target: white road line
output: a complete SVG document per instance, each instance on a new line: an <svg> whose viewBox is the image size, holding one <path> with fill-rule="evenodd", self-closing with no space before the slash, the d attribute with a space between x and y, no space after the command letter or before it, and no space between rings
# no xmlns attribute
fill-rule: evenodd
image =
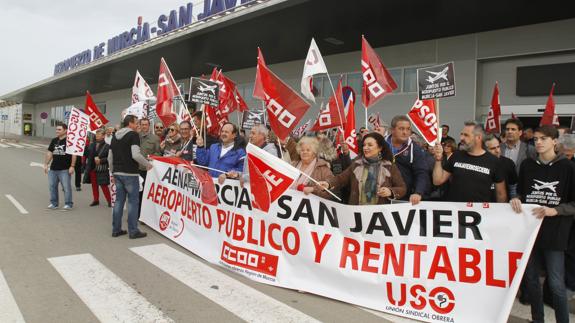
<svg viewBox="0 0 575 323"><path fill-rule="evenodd" d="M174 322L170 318L139 294L90 254L80 254L68 256L49 258L48 260L98 319L103 322Z"/></svg>
<svg viewBox="0 0 575 323"><path fill-rule="evenodd" d="M33 144L24 143L20 143L20 144L30 148L38 149L39 147Z"/></svg>
<svg viewBox="0 0 575 323"><path fill-rule="evenodd" d="M36 162L30 162L30 165L29 166L33 167L37 167L44 168L44 164Z"/></svg>
<svg viewBox="0 0 575 323"><path fill-rule="evenodd" d="M197 260L164 244L146 246L130 248L130 250L142 257L165 272L219 305L246 321L251 322L320 322L315 319L220 272Z"/></svg>
<svg viewBox="0 0 575 323"><path fill-rule="evenodd" d="M16 323L25 322L25 321L15 300L5 279L1 270L0 273L0 322L9 322Z"/></svg>
<svg viewBox="0 0 575 323"><path fill-rule="evenodd" d="M24 146L14 143L12 143L6 142L6 144L11 146L13 147L20 148L24 148Z"/></svg>
<svg viewBox="0 0 575 323"><path fill-rule="evenodd" d="M4 144L0 143L0 148L7 148L11 146Z"/></svg>
<svg viewBox="0 0 575 323"><path fill-rule="evenodd" d="M18 210L21 214L29 214L29 212L10 194L5 194L6 198L12 202L12 203Z"/></svg>

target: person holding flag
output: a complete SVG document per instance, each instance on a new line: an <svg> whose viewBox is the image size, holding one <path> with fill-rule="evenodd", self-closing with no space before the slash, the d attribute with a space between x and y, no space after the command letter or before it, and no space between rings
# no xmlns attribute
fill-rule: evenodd
<svg viewBox="0 0 575 323"><path fill-rule="evenodd" d="M402 198L405 194L407 189L400 172L396 165L392 162L393 156L390 149L383 136L377 133L369 133L362 138L363 156L353 161L351 165L341 174L319 183L323 189L339 188L349 186L350 188L349 204L356 205L365 205L388 204L393 200Z"/></svg>

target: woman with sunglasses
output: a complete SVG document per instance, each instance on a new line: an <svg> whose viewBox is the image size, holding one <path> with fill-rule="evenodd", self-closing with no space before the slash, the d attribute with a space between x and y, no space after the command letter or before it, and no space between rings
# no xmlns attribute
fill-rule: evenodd
<svg viewBox="0 0 575 323"><path fill-rule="evenodd" d="M177 151L181 150L183 142L180 134L179 133L179 126L175 123L168 128L168 132L165 140L161 142L160 147L162 151L163 156L175 156Z"/></svg>

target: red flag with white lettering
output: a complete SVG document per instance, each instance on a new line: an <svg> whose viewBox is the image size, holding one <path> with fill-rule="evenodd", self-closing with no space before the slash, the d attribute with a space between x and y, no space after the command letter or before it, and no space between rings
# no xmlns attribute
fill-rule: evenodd
<svg viewBox="0 0 575 323"><path fill-rule="evenodd" d="M359 153L358 143L357 138L356 132L355 117L354 107L355 103L355 96L352 92L349 97L347 103L348 108L348 112L346 118L346 123L344 127L344 141L348 146L350 150L350 156L353 160Z"/></svg>
<svg viewBox="0 0 575 323"><path fill-rule="evenodd" d="M342 81L340 78L335 94L330 97L329 102L320 112L320 114L316 122L311 129L313 131L318 131L331 128L338 127L342 127L345 121L344 118L345 114L344 109L342 87Z"/></svg>
<svg viewBox="0 0 575 323"><path fill-rule="evenodd" d="M254 87L253 93L253 97L261 100L265 100L265 95L263 86L261 73L262 73L260 66L267 67L262 53L260 48L258 47L257 65L255 82Z"/></svg>
<svg viewBox="0 0 575 323"><path fill-rule="evenodd" d="M97 105L94 102L88 90L86 92L85 113L89 116L90 120L90 130L93 131L104 126L109 122L101 112Z"/></svg>
<svg viewBox="0 0 575 323"><path fill-rule="evenodd" d="M158 83L157 95L156 112L159 118L160 118L166 127L177 121L177 114L174 108L174 97L180 95L179 89L163 57L161 59Z"/></svg>
<svg viewBox="0 0 575 323"><path fill-rule="evenodd" d="M501 112L499 94L498 83L496 83L494 88L492 97L490 110L489 110L485 126L485 131L489 133L501 133L500 120Z"/></svg>
<svg viewBox="0 0 575 323"><path fill-rule="evenodd" d="M368 108L397 88L397 85L390 74L385 67L376 53L366 40L364 36L362 36L362 55L361 62L363 79L362 88L362 102L365 108Z"/></svg>
<svg viewBox="0 0 575 323"><path fill-rule="evenodd" d="M417 99L410 111L408 112L407 116L429 145L434 146L436 142L438 135L438 128L436 111L435 104L435 100L421 100Z"/></svg>
<svg viewBox="0 0 575 323"><path fill-rule="evenodd" d="M555 112L555 102L553 96L554 89L555 85L555 83L553 83L546 105L545 110L542 117L540 121L540 126L546 125L559 126L559 122L557 114Z"/></svg>
<svg viewBox="0 0 575 323"><path fill-rule="evenodd" d="M251 191L260 206L265 207L266 203L266 193L269 197L269 203L267 206L277 200L297 179L300 175L300 171L294 167L277 157L250 143L247 145L246 150L251 182L254 175L255 183L250 183ZM267 192L262 192L261 177L265 178ZM258 172L251 172L255 170L256 168Z"/></svg>
<svg viewBox="0 0 575 323"><path fill-rule="evenodd" d="M256 83L254 89L254 98L257 95L263 95L270 125L272 130L280 140L285 140L303 117L310 105L278 77L266 67L262 56L258 60L258 65L256 75Z"/></svg>

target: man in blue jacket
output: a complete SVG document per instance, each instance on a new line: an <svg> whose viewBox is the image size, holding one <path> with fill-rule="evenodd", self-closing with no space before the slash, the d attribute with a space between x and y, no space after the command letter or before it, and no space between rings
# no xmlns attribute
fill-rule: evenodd
<svg viewBox="0 0 575 323"><path fill-rule="evenodd" d="M424 196L428 196L431 188L431 170L426 162L427 158L425 151L411 140L411 127L409 119L404 115L398 115L393 118L391 124L391 134L385 138L390 147L394 156L394 160L400 171L403 179L407 187L407 194L404 196L414 205L419 203Z"/></svg>
<svg viewBox="0 0 575 323"><path fill-rule="evenodd" d="M238 135L238 130L237 126L231 123L225 123L220 131L220 143L212 144L207 150L204 146L204 139L198 136L196 143L198 146L196 160L198 165L207 166L220 171L209 170L210 175L213 177L218 177L228 174L228 175L241 173L243 169L243 165L246 154L245 150L236 144L236 138Z"/></svg>

